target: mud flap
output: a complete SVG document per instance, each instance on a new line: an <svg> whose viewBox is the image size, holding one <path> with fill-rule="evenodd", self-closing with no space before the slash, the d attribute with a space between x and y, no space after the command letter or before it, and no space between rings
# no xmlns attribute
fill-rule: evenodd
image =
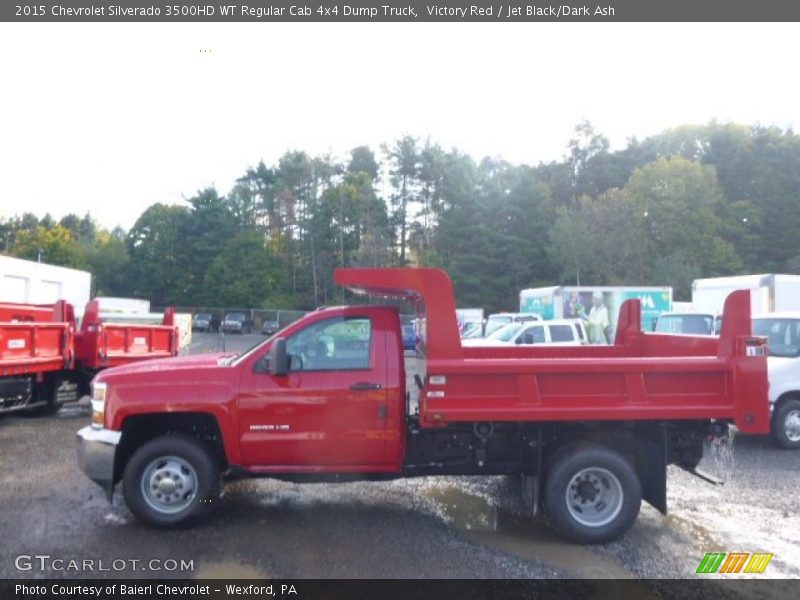
<svg viewBox="0 0 800 600"><path fill-rule="evenodd" d="M641 485L643 499L663 514L667 514L666 482L667 478L667 437L665 428L661 426L652 438L638 438L638 457L637 470Z"/></svg>

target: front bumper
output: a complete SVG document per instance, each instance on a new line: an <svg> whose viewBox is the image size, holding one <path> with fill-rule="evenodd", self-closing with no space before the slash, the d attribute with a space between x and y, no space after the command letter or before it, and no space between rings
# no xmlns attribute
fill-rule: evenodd
<svg viewBox="0 0 800 600"><path fill-rule="evenodd" d="M99 485L105 492L110 503L112 499L114 486L114 473L115 453L121 437L121 432L102 429L96 429L91 426L87 426L77 432L77 454L78 464L82 471L93 481Z"/></svg>

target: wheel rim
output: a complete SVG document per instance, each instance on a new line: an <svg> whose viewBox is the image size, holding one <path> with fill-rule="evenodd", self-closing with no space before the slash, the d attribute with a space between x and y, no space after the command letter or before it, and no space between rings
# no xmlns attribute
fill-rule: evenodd
<svg viewBox="0 0 800 600"><path fill-rule="evenodd" d="M609 470L597 467L583 469L575 474L567 487L565 498L568 511L571 517L582 525L589 527L602 527L613 521L621 511L624 497L622 486L618 478Z"/></svg>
<svg viewBox="0 0 800 600"><path fill-rule="evenodd" d="M165 514L175 514L187 508L195 498L197 486L197 475L195 469L185 459L175 456L164 456L151 461L145 469L141 479L141 489L144 500L155 511Z"/></svg>
<svg viewBox="0 0 800 600"><path fill-rule="evenodd" d="M800 410L796 409L789 411L784 421L784 428L787 439L792 442L800 442Z"/></svg>

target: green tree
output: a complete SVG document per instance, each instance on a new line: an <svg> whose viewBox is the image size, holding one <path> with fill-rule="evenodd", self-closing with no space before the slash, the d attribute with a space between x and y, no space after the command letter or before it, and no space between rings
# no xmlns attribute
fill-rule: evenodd
<svg viewBox="0 0 800 600"><path fill-rule="evenodd" d="M287 287L284 278L285 270L281 264L281 257L270 251L262 236L258 232L248 231L229 241L214 260L205 276L205 288L208 294L207 303L219 306L242 308L284 306L292 300L287 293Z"/></svg>
<svg viewBox="0 0 800 600"><path fill-rule="evenodd" d="M407 235L409 224L409 214L408 205L415 200L419 162L419 157L416 139L407 135L399 140L392 146L385 146L384 150L388 156L390 168L390 179L395 192L391 195L392 215L392 221L396 230L397 246L399 250L399 262L401 266L407 264Z"/></svg>
<svg viewBox="0 0 800 600"><path fill-rule="evenodd" d="M48 228L41 224L32 231L23 229L17 233L13 249L13 254L18 257L33 260L40 260L46 263L79 269L86 268L86 259L84 250L81 246L71 235L69 230L59 224L54 224Z"/></svg>
<svg viewBox="0 0 800 600"><path fill-rule="evenodd" d="M122 229L118 228L111 232L102 229L96 233L95 242L87 252L87 265L93 276L93 294L104 296L127 296L132 292L128 275L129 261L128 250L125 240L125 233Z"/></svg>
<svg viewBox="0 0 800 600"><path fill-rule="evenodd" d="M207 296L203 288L204 278L213 261L227 242L236 236L239 231L238 221L229 204L224 198L220 197L215 188L206 188L188 200L190 206L186 218L182 220L180 236L183 241L181 248L181 262L186 278L182 302L196 305Z"/></svg>
<svg viewBox="0 0 800 600"><path fill-rule="evenodd" d="M150 299L155 305L180 304L185 300L187 291L191 283L191 277L187 270L184 234L189 214L187 207L174 205L170 206L158 203L145 210L128 233L127 243L130 260L130 277L135 295Z"/></svg>

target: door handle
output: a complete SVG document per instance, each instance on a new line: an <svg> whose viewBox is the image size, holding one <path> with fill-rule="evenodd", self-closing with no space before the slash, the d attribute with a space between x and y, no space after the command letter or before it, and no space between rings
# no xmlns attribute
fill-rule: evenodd
<svg viewBox="0 0 800 600"><path fill-rule="evenodd" d="M382 388L381 384L377 383L361 382L351 384L349 389L355 391L363 391L378 390Z"/></svg>

